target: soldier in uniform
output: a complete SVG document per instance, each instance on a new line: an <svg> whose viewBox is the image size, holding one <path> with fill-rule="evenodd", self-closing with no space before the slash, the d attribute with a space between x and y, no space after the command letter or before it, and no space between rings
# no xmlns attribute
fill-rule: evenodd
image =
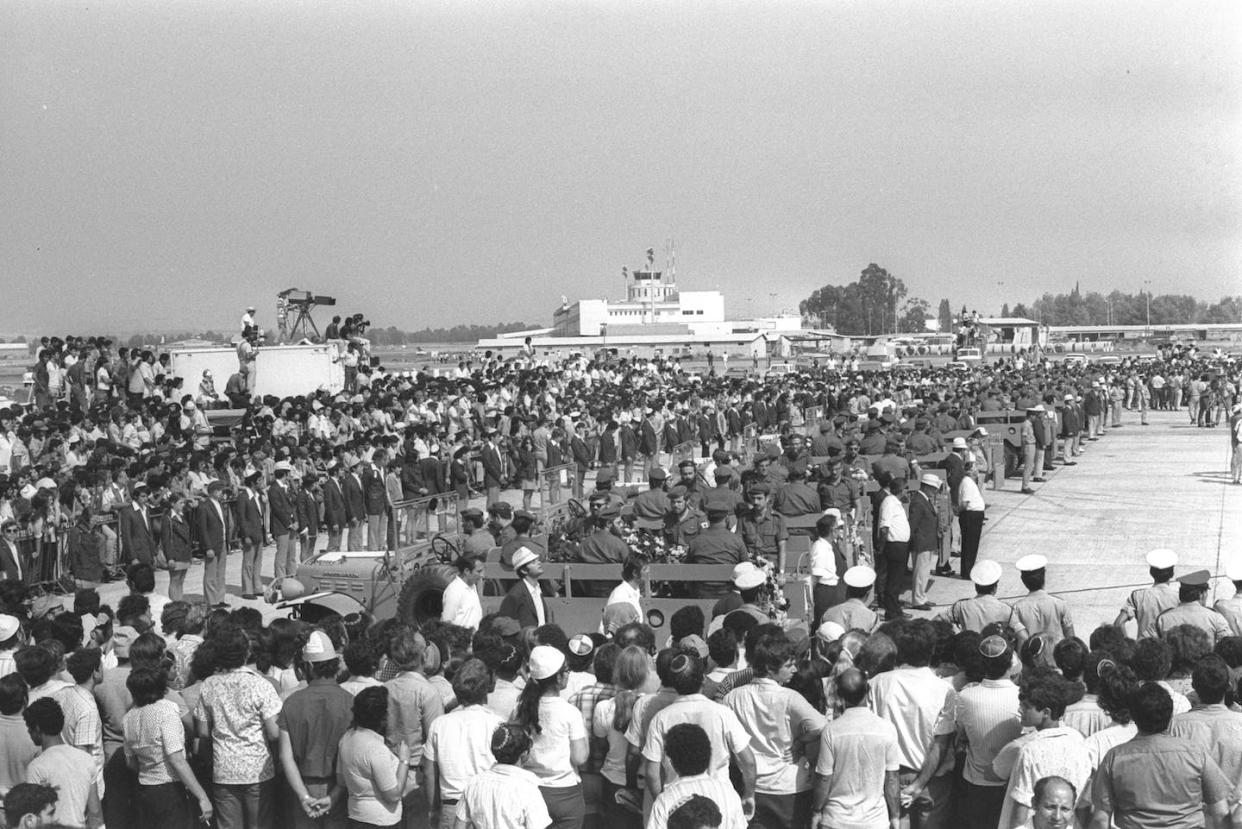
<svg viewBox="0 0 1242 829"><path fill-rule="evenodd" d="M864 565L856 565L846 570L843 577L846 587L846 598L844 602L830 607L817 622L817 626L827 622L835 622L845 630L858 629L870 634L879 625L879 615L869 608L869 598L876 579L876 573L871 567Z"/></svg>
<svg viewBox="0 0 1242 829"><path fill-rule="evenodd" d="M495 545L495 539L485 527L484 517L482 511L476 508L468 508L461 511L462 528L466 536L463 548L463 556L485 556Z"/></svg>
<svg viewBox="0 0 1242 829"><path fill-rule="evenodd" d="M597 471L595 481L595 489L591 494L592 499L598 494L602 494L604 501L620 508L626 504L626 498L614 489L615 473L611 467L603 467Z"/></svg>
<svg viewBox="0 0 1242 829"><path fill-rule="evenodd" d="M1231 598L1217 600L1213 608L1225 618L1235 636L1242 636L1242 555L1228 562L1226 566L1226 576L1233 584L1235 592Z"/></svg>
<svg viewBox="0 0 1242 829"><path fill-rule="evenodd" d="M1126 621L1135 619L1137 627L1137 639L1156 636L1155 621L1163 611L1178 606L1178 592L1171 582L1178 557L1174 551L1162 548L1150 551L1145 557L1154 583L1152 587L1133 591L1114 622L1115 626L1123 629Z"/></svg>
<svg viewBox="0 0 1242 829"><path fill-rule="evenodd" d="M621 529L620 510L615 505L607 504L600 509L596 518L594 530L583 540L579 553L580 560L585 563L600 564L622 564L629 554L629 547L620 536Z"/></svg>
<svg viewBox="0 0 1242 829"><path fill-rule="evenodd" d="M1014 612L1030 636L1041 635L1045 641L1045 646L1041 654L1042 661L1049 666L1053 665L1053 650L1058 642L1074 637L1074 628L1066 603L1061 598L1048 594L1045 590L1047 560L1043 555L1033 554L1020 558L1015 564L1024 585L1029 591L1028 595L1015 601L1013 605Z"/></svg>
<svg viewBox="0 0 1242 829"><path fill-rule="evenodd" d="M669 489L670 510L666 517L664 526L665 540L669 545L688 547L690 543L708 524L706 516L701 511L690 508L685 488L679 484Z"/></svg>
<svg viewBox="0 0 1242 829"><path fill-rule="evenodd" d="M664 469L657 466L652 468L649 474L649 489L639 494L633 501L633 512L636 522L640 521L651 523L655 525L662 525L670 509L669 498L667 492L667 474Z"/></svg>
<svg viewBox="0 0 1242 829"><path fill-rule="evenodd" d="M785 572L788 533L784 517L771 509L770 486L764 483L755 483L749 489L747 495L749 509L744 512L740 520L740 534L751 557L757 559L763 557L776 564L777 572Z"/></svg>
<svg viewBox="0 0 1242 829"><path fill-rule="evenodd" d="M799 462L789 467L787 483L776 491L773 501L773 507L776 512L787 517L794 517L806 515L819 514L822 510L818 491L806 482L806 468L804 463Z"/></svg>
<svg viewBox="0 0 1242 829"><path fill-rule="evenodd" d="M821 457L837 455L844 451L844 445L833 431L833 422L823 419L819 424L818 434L812 438L810 451L812 456Z"/></svg>
<svg viewBox="0 0 1242 829"><path fill-rule="evenodd" d="M976 596L956 601L943 616L955 626L956 630L980 632L990 623L999 622L1014 629L1020 642L1025 641L1028 637L1027 631L1011 606L995 596L1002 571L1001 565L989 559L977 562L969 575L976 588Z"/></svg>
<svg viewBox="0 0 1242 829"><path fill-rule="evenodd" d="M686 562L693 564L722 564L735 565L749 558L749 553L741 538L727 529L726 520L729 514L729 504L716 495L706 500L703 506L708 518L709 526L701 531L689 544ZM700 596L707 597L725 595L730 587L727 582L716 583L705 582L698 585Z"/></svg>
<svg viewBox="0 0 1242 829"><path fill-rule="evenodd" d="M843 457L832 457L823 465L824 475L818 486L821 510L836 508L846 517L854 510L858 494L855 482L843 476L844 462Z"/></svg>
<svg viewBox="0 0 1242 829"><path fill-rule="evenodd" d="M678 464L679 479L676 483L685 487L687 491L687 498L691 506L696 509L700 509L704 493L704 489L699 483L696 464L693 460L685 459Z"/></svg>
<svg viewBox="0 0 1242 829"><path fill-rule="evenodd" d="M544 546L534 540L530 534L537 522L536 515L524 510L519 510L514 513L511 523L507 527L513 531L513 537L501 544L501 553L500 558L502 567L507 570L513 570L512 562L517 550L523 547L530 549L542 558L546 557L546 551Z"/></svg>
<svg viewBox="0 0 1242 829"><path fill-rule="evenodd" d="M508 502L498 501L488 505L489 527L498 544L503 545L517 536L517 532L512 526L514 512L512 507Z"/></svg>
<svg viewBox="0 0 1242 829"><path fill-rule="evenodd" d="M1178 595L1179 605L1166 610L1157 617L1155 624L1156 632L1162 637L1174 628L1181 625L1190 625L1205 631L1209 636L1214 646L1219 639L1231 635L1229 624L1222 615L1204 605L1211 576L1208 570L1198 570L1184 575L1179 581Z"/></svg>

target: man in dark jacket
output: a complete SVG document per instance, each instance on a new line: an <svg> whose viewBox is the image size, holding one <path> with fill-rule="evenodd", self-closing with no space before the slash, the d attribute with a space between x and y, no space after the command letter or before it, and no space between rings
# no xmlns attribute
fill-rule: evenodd
<svg viewBox="0 0 1242 829"><path fill-rule="evenodd" d="M208 498L197 507L197 518L199 525L199 542L205 551L204 574L204 595L206 603L211 606L225 606L226 561L231 520L222 501L224 486L221 481L213 481L208 487Z"/></svg>
<svg viewBox="0 0 1242 829"><path fill-rule="evenodd" d="M292 465L287 461L281 460L274 465L274 481L268 488L269 528L276 545L274 568L274 579L278 581L295 573L297 569L294 535L297 525L295 507L295 497L290 487L288 478L292 471Z"/></svg>
<svg viewBox="0 0 1242 829"><path fill-rule="evenodd" d="M299 561L304 562L313 556L319 533L319 504L316 494L318 490L318 476L313 471L303 479L302 486L297 488L296 505L296 514L300 552Z"/></svg>
<svg viewBox="0 0 1242 829"><path fill-rule="evenodd" d="M506 594L497 613L498 616L512 618L523 628L539 626L553 622L553 613L541 591L539 579L543 572L541 561L535 553L526 548L519 549L513 559L516 574L521 578Z"/></svg>
<svg viewBox="0 0 1242 829"><path fill-rule="evenodd" d="M133 501L130 507L122 511L120 519L122 547L126 561L131 564L136 563L153 564L156 551L156 544L148 500L149 492L147 484L139 483L133 487Z"/></svg>
<svg viewBox="0 0 1242 829"><path fill-rule="evenodd" d="M331 460L327 468L328 476L323 486L323 500L324 506L323 521L328 533L327 551L340 551L343 528L349 523L342 484L344 468L335 460Z"/></svg>
<svg viewBox="0 0 1242 829"><path fill-rule="evenodd" d="M243 598L254 599L262 592L260 574L262 567L262 552L264 537L263 503L257 488L263 474L256 470L245 477L245 486L238 492L234 507L238 532L241 540L243 553L241 584Z"/></svg>

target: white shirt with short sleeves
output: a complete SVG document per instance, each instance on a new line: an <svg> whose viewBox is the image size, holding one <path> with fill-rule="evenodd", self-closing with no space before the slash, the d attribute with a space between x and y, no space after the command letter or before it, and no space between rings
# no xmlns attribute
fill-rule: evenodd
<svg viewBox="0 0 1242 829"><path fill-rule="evenodd" d="M490 749L492 737L497 727L504 722L501 717L483 705L470 705L452 711L434 720L429 727L424 746L424 758L436 762L442 798L451 801L458 800L466 783L475 776L491 768L496 763Z"/></svg>
<svg viewBox="0 0 1242 829"><path fill-rule="evenodd" d="M735 714L723 705L714 702L701 694L694 694L679 697L655 715L651 721L642 754L647 761L660 763L665 759L664 738L669 729L678 724L691 723L702 727L711 742L712 752L709 773L726 782L728 778L729 759L750 745L750 736Z"/></svg>
<svg viewBox="0 0 1242 829"><path fill-rule="evenodd" d="M537 777L541 787L563 788L577 785L581 780L571 761L571 743L575 740L587 740L587 733L582 714L578 709L559 696L543 696L540 700L539 715L540 733L533 735L533 742L524 766Z"/></svg>
<svg viewBox="0 0 1242 829"><path fill-rule="evenodd" d="M908 518L900 499L890 493L881 501L879 529L888 529L888 540L896 542L910 542L910 528Z"/></svg>

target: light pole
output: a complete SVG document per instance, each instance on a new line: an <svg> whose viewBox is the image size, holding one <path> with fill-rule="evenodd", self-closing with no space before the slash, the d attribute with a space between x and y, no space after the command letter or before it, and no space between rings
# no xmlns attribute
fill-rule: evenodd
<svg viewBox="0 0 1242 829"><path fill-rule="evenodd" d="M1151 334L1150 307L1150 301L1151 295L1150 290L1151 280L1144 280L1146 305L1146 333L1149 338Z"/></svg>
<svg viewBox="0 0 1242 829"><path fill-rule="evenodd" d="M1112 306L1113 302L1109 296L1105 298L1107 309L1107 320L1106 324L1111 326L1113 321L1112 312Z"/></svg>

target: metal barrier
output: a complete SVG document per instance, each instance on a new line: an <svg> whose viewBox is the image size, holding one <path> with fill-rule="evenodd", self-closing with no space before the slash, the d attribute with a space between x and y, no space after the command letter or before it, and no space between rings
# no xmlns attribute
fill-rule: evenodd
<svg viewBox="0 0 1242 829"><path fill-rule="evenodd" d="M568 497L581 497L581 484L575 464L571 463L545 468L538 476L537 480L540 509L546 510L560 503Z"/></svg>
<svg viewBox="0 0 1242 829"><path fill-rule="evenodd" d="M701 445L696 441L685 441L674 446L671 451L670 466L675 466L685 460L696 460L696 456Z"/></svg>
<svg viewBox="0 0 1242 829"><path fill-rule="evenodd" d="M397 546L405 547L429 540L438 534L461 534L461 504L454 493L448 492L395 502L392 506L392 518L396 529Z"/></svg>

